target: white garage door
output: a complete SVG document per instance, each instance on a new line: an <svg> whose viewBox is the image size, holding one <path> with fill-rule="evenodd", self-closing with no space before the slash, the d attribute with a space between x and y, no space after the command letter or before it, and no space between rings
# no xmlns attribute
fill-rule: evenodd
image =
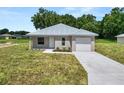
<svg viewBox="0 0 124 93"><path fill-rule="evenodd" d="M80 51L89 52L91 51L91 38L76 38L76 51Z"/></svg>

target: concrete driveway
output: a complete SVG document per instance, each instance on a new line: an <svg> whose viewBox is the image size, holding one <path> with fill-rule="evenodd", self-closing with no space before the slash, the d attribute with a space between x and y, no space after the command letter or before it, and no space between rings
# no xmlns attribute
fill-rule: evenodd
<svg viewBox="0 0 124 93"><path fill-rule="evenodd" d="M116 62L117 61L115 61L100 54L95 52L74 52L74 54L79 61L85 69L87 71L88 75L88 84L91 85L124 85L124 65L121 64Z"/></svg>

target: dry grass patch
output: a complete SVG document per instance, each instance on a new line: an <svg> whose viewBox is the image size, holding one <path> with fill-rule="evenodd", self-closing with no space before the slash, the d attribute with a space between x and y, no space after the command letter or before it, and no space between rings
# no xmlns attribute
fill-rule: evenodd
<svg viewBox="0 0 124 93"><path fill-rule="evenodd" d="M124 64L124 44L117 44L117 43L113 41L111 42L112 41L102 40L97 40L96 47L96 51L106 56L108 56L108 57L113 59L119 62L120 63ZM100 42L101 41L103 42Z"/></svg>
<svg viewBox="0 0 124 93"><path fill-rule="evenodd" d="M40 51L28 50L28 46L23 44L15 46L0 49L0 84L87 84L87 74L83 67L81 66L77 60L73 55L57 54L45 54Z"/></svg>

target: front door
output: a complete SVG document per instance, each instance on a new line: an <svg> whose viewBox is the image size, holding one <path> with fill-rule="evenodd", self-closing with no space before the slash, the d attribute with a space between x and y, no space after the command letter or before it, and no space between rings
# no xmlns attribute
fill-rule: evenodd
<svg viewBox="0 0 124 93"><path fill-rule="evenodd" d="M49 46L50 48L54 48L55 46L55 42L54 37L49 37Z"/></svg>

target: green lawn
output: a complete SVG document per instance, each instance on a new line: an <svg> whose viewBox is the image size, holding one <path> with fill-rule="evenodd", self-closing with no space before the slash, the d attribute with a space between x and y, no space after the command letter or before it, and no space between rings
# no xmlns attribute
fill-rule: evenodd
<svg viewBox="0 0 124 93"><path fill-rule="evenodd" d="M96 43L110 43L108 44L112 43L116 43L116 40L112 40L104 39L96 39Z"/></svg>
<svg viewBox="0 0 124 93"><path fill-rule="evenodd" d="M0 43L9 43L7 42L11 43L9 42L14 43L28 43L29 41L29 39L7 39L9 40L4 39L0 39Z"/></svg>
<svg viewBox="0 0 124 93"><path fill-rule="evenodd" d="M96 51L104 55L109 57L110 58L111 58L119 62L120 63L124 64L124 44L117 44L116 41L110 40L97 39L96 42Z"/></svg>
<svg viewBox="0 0 124 93"><path fill-rule="evenodd" d="M73 55L57 54L45 54L40 51L28 50L28 48L27 44L21 44L19 45L5 48L1 48L0 51L0 84L87 84L87 74L83 67L81 66L77 60Z"/></svg>

